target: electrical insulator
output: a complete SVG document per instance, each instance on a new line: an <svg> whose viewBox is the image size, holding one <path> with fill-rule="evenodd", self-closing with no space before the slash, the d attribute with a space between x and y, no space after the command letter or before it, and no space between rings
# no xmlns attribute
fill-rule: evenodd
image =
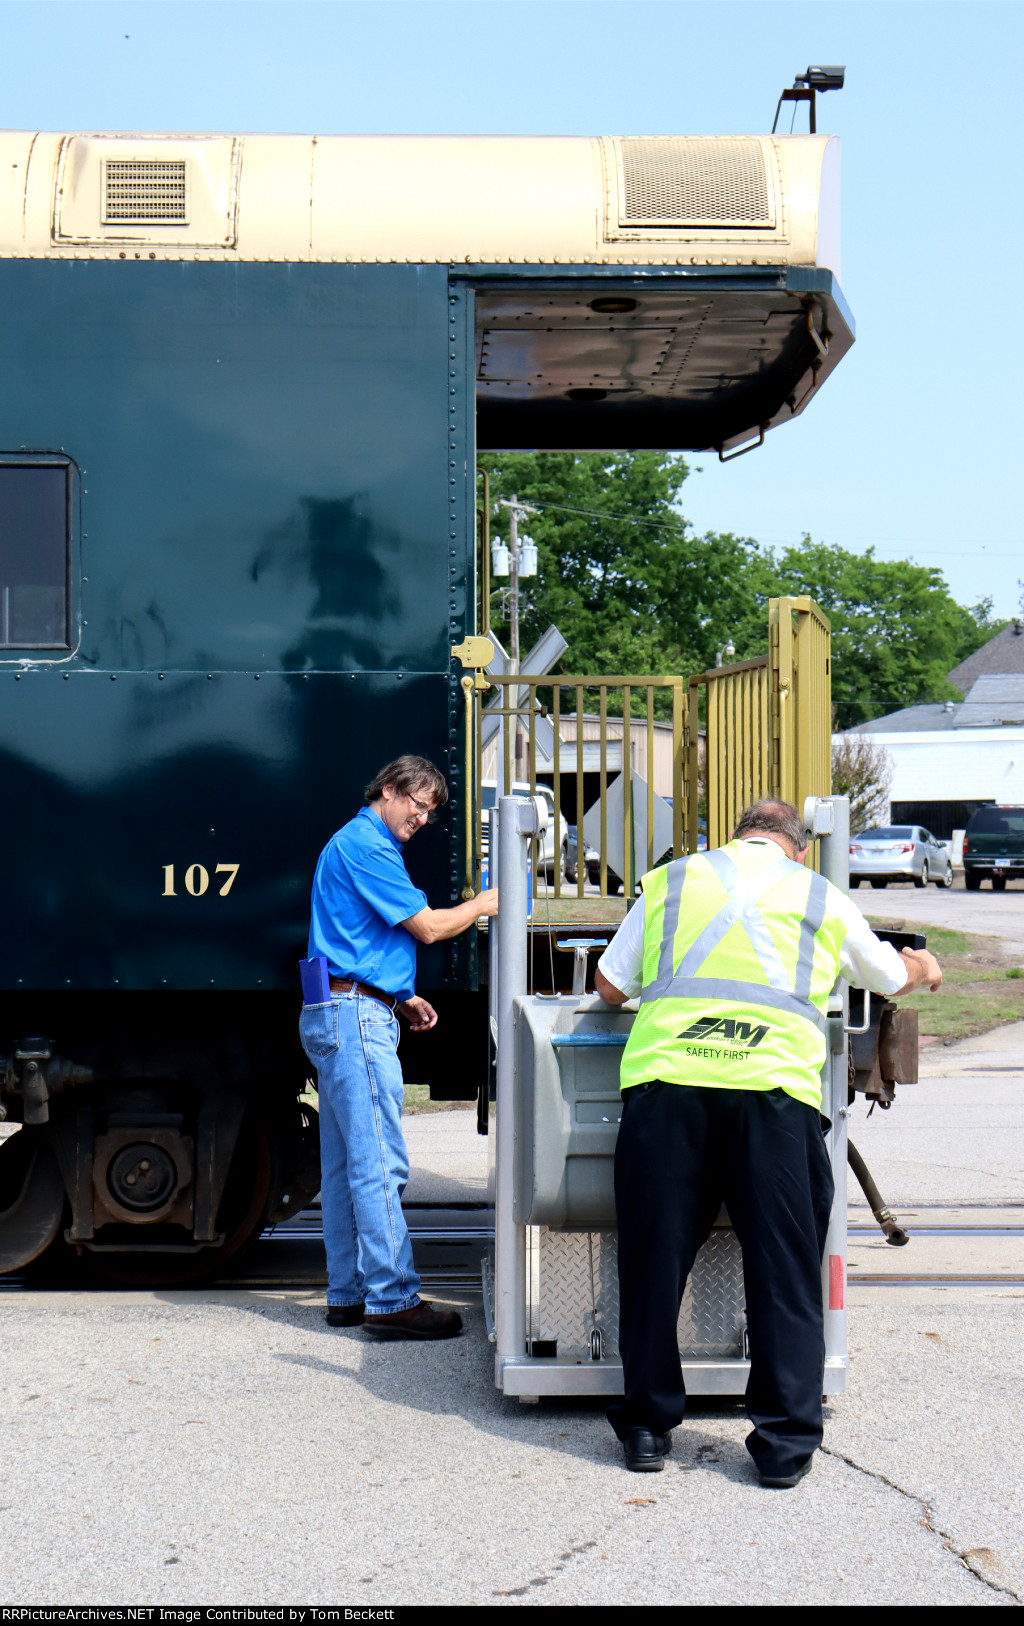
<svg viewBox="0 0 1024 1626"><path fill-rule="evenodd" d="M538 567L538 552L536 543L530 537L520 537L519 542L519 576L524 577L536 576Z"/></svg>
<svg viewBox="0 0 1024 1626"><path fill-rule="evenodd" d="M494 577L507 577L510 573L510 552L508 546L499 542L494 542L491 549L492 555L491 572Z"/></svg>

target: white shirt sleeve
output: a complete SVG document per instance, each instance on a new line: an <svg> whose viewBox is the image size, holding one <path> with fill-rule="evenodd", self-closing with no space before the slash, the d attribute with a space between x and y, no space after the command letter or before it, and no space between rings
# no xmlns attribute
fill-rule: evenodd
<svg viewBox="0 0 1024 1626"><path fill-rule="evenodd" d="M631 998L638 997L642 988L645 906L645 899L642 893L629 910L611 943L598 960L598 968L612 985Z"/></svg>
<svg viewBox="0 0 1024 1626"><path fill-rule="evenodd" d="M833 888L830 892L830 905L841 914L847 927L847 933L840 952L840 975L851 983L882 995L892 995L907 982L908 976L906 964L892 945L881 941L871 929L858 907L841 891Z"/></svg>

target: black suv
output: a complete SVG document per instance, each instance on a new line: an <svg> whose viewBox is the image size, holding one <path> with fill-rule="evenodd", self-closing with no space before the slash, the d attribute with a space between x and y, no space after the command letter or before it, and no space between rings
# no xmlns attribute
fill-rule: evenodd
<svg viewBox="0 0 1024 1626"><path fill-rule="evenodd" d="M963 858L966 890L978 890L983 879L989 877L994 891L1004 891L1008 879L1024 877L1024 805L996 805L980 808L969 818L963 845Z"/></svg>

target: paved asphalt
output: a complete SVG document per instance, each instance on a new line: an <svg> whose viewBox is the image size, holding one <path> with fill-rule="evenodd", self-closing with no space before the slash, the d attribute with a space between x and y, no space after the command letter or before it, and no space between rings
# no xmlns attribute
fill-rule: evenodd
<svg viewBox="0 0 1024 1626"><path fill-rule="evenodd" d="M810 1476L791 1493L760 1490L743 1449L746 1422L733 1403L695 1402L662 1475L628 1475L599 1406L545 1402L528 1408L498 1396L478 1299L465 1305L466 1334L448 1345L373 1345L365 1334L325 1328L322 1290L149 1293L0 1293L3 1386L3 1603L238 1604L950 1604L1010 1607L1024 1599L1024 1496L1016 1451L1024 1430L1020 1358L1024 1286L854 1286L858 1274L1024 1273L1020 1237L925 1237L919 1227L940 1218L989 1219L1024 1224L1023 1025L922 1057L923 1083L902 1092L890 1114L856 1112L852 1132L891 1204L920 1232L901 1250L859 1233L851 1246L851 1393L829 1403L825 1446ZM487 1167L470 1112L410 1119L409 1139L420 1182L448 1195L461 1184L478 1201ZM1024 910L1012 893L993 900L1007 918L1024 925ZM907 917L921 919L921 894L907 893ZM958 895L943 896L950 920Z"/></svg>
<svg viewBox="0 0 1024 1626"><path fill-rule="evenodd" d="M582 1404L523 1407L496 1395L478 1306L469 1310L466 1335L446 1347L372 1346L362 1333L329 1333L317 1294L28 1297L3 1303L5 1385L4 1600L9 1603L572 1603L1011 1604L1024 1583L1024 1514L1015 1447L1020 1435L1020 1303L1000 1300L867 1303L853 1313L854 1392L831 1405L826 1444L811 1475L795 1492L768 1493L754 1483L742 1443L746 1424L733 1406L695 1404L664 1474L628 1475L600 1411Z"/></svg>
<svg viewBox="0 0 1024 1626"><path fill-rule="evenodd" d="M913 922L994 935L1024 950L1024 885L1012 882L1004 893L994 893L986 883L979 892L964 892L962 876L950 891L932 886L918 889L911 883L890 884L884 889L875 890L864 884L850 895L865 914L879 921L906 919Z"/></svg>

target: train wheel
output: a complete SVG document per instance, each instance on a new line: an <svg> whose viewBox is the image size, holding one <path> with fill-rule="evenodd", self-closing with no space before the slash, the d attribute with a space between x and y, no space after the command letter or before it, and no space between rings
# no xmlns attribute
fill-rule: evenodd
<svg viewBox="0 0 1024 1626"><path fill-rule="evenodd" d="M227 1265L257 1241L277 1201L274 1161L264 1121L250 1112L243 1122L218 1214L218 1228L225 1233L225 1242L193 1254L145 1252L143 1234L138 1248L115 1253L84 1252L83 1262L93 1277L137 1287L181 1286L220 1276Z"/></svg>
<svg viewBox="0 0 1024 1626"><path fill-rule="evenodd" d="M64 1185L56 1159L44 1136L34 1127L23 1127L0 1144L0 1274L20 1270L35 1260L58 1238L65 1200Z"/></svg>

